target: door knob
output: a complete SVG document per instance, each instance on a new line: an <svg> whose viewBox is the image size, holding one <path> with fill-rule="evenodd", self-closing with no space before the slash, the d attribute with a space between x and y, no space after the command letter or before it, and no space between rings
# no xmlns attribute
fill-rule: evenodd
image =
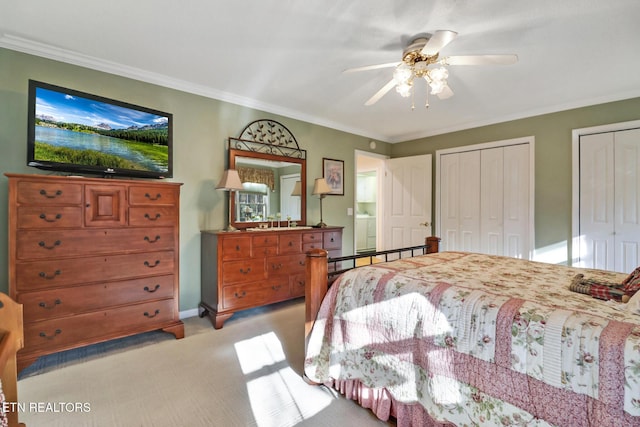
<svg viewBox="0 0 640 427"><path fill-rule="evenodd" d="M431 225L432 224L428 222L424 222L419 224L421 226L430 227Z"/></svg>

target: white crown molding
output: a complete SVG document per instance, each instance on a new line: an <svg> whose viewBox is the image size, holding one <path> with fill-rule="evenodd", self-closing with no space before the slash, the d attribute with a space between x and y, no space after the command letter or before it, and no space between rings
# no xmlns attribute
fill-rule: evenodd
<svg viewBox="0 0 640 427"><path fill-rule="evenodd" d="M13 35L4 33L0 38L0 47L28 54L108 73L165 87L262 111L283 116L313 124L381 141L389 142L388 138L362 129L353 128L329 121L322 120L305 114L276 105L261 102L231 93L222 91L209 87L174 78L161 74L105 60Z"/></svg>

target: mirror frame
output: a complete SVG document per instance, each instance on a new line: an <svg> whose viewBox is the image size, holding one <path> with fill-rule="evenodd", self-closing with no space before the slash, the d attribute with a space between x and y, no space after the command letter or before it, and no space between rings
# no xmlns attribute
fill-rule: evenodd
<svg viewBox="0 0 640 427"><path fill-rule="evenodd" d="M306 226L307 190L306 161L306 151L300 148L293 134L282 124L274 120L262 119L250 123L245 127L238 138L229 138L229 169L236 169L236 158L253 158L297 164L301 166L300 176L301 184L300 208L301 218L297 223L301 226ZM230 224L237 229L255 228L260 222L236 222L236 212L235 192L229 192L229 212ZM280 227L288 225L286 219L277 223Z"/></svg>

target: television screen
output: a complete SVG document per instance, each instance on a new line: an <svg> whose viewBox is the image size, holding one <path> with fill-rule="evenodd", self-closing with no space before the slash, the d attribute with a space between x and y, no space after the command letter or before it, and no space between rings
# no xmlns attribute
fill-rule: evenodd
<svg viewBox="0 0 640 427"><path fill-rule="evenodd" d="M45 83L29 80L29 119L27 164L37 168L72 173L100 174L106 176L120 175L130 177L167 178L172 176L172 114L162 112Z"/></svg>

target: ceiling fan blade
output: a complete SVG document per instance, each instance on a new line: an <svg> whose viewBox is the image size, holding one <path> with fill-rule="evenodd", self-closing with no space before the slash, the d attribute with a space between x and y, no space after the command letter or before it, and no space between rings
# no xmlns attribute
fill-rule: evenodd
<svg viewBox="0 0 640 427"><path fill-rule="evenodd" d="M443 58L440 62L446 65L509 65L517 63L518 59L517 55L513 54L506 55L479 55L457 56L451 56Z"/></svg>
<svg viewBox="0 0 640 427"><path fill-rule="evenodd" d="M447 30L437 30L431 37L423 48L421 52L422 55L433 56L457 37L458 33L453 31Z"/></svg>
<svg viewBox="0 0 640 427"><path fill-rule="evenodd" d="M369 99L365 104L365 106L370 106L374 104L380 99L389 91L395 86L395 81L392 79Z"/></svg>
<svg viewBox="0 0 640 427"><path fill-rule="evenodd" d="M361 71L365 71L384 68L388 68L397 66L400 62L395 62L391 63L388 63L373 65L358 67L346 69L342 72L344 73L357 72Z"/></svg>
<svg viewBox="0 0 640 427"><path fill-rule="evenodd" d="M445 85L443 89L443 91L438 94L437 95L438 98L442 100L447 99L453 96L455 94L454 93L448 85Z"/></svg>

